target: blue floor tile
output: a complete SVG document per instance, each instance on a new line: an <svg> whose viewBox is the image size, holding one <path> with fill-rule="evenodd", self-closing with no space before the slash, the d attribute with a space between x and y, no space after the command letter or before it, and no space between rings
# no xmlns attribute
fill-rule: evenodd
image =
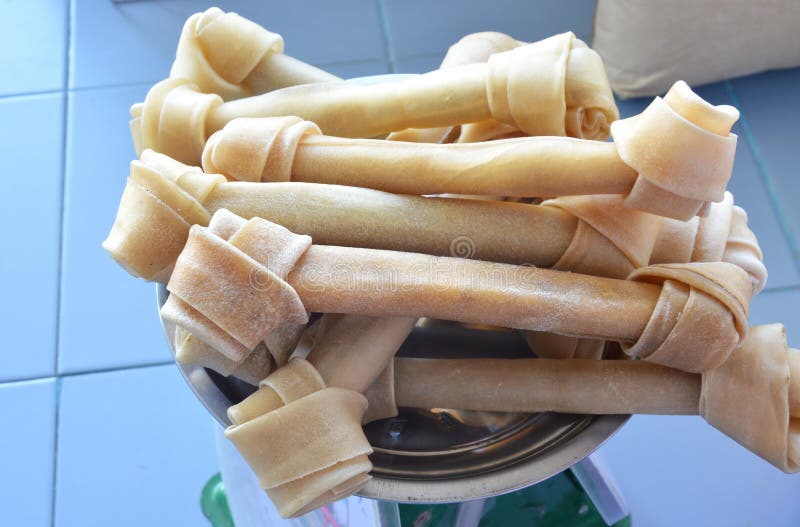
<svg viewBox="0 0 800 527"><path fill-rule="evenodd" d="M561 32L572 30L580 38L589 41L595 4L595 0L570 0L559 2L526 2L519 0L500 0L489 2L476 0L464 1L451 0L434 2L422 0L385 0L391 42L394 47L395 56L399 58L444 52L463 36L469 33L484 31L500 31L524 41L536 41Z"/></svg>
<svg viewBox="0 0 800 527"><path fill-rule="evenodd" d="M795 205L800 195L800 178L798 178L798 168L800 164L800 130L797 126L797 119L800 114L800 101L797 96L800 91L800 68L787 70L773 71L733 80L732 84L744 116L752 133L756 150L759 154L765 170L774 187L783 214L793 232L793 239L800 242L800 209Z"/></svg>
<svg viewBox="0 0 800 527"><path fill-rule="evenodd" d="M3 424L3 432L0 436L0 450L2 458L0 465L0 524L7 526L43 527L51 525L54 450L55 446L55 381L51 379L18 383L0 384L0 420Z"/></svg>
<svg viewBox="0 0 800 527"><path fill-rule="evenodd" d="M56 322L57 310L59 245L61 221L64 97L56 94L0 99L0 140L5 178L3 205L0 209L0 236L6 248L0 258L0 272L5 279L0 305L5 352L0 353L0 381L55 375Z"/></svg>
<svg viewBox="0 0 800 527"><path fill-rule="evenodd" d="M173 59L182 26L189 16L213 5L201 0L120 3L91 0L75 0L70 87L91 87L156 81L167 76ZM385 53L376 2L367 0L354 0L332 3L321 0L299 3L263 3L246 0L219 2L221 9L237 12L284 36L287 54L315 64L382 59Z"/></svg>
<svg viewBox="0 0 800 527"><path fill-rule="evenodd" d="M758 238L769 273L767 288L785 287L800 283L800 274L794 260L788 243L771 202L764 182L753 159L750 147L743 132L741 124L737 124L732 131L739 136L732 176L728 188L734 194L735 202L748 212L748 224ZM696 88L697 93L712 104L733 104L723 82ZM639 113L651 102L652 98L638 98L618 101L621 117L627 117Z"/></svg>
<svg viewBox="0 0 800 527"><path fill-rule="evenodd" d="M174 366L168 365L106 373L82 375L64 378L60 402L55 520L56 527L197 526L209 525L200 511L200 495L203 484L218 471L212 419L189 389Z"/></svg>
<svg viewBox="0 0 800 527"><path fill-rule="evenodd" d="M129 170L129 163L135 156L127 125L129 105L143 99L148 87L139 86L74 92L70 94L70 113L68 125L65 214L59 345L59 368L61 373L130 366L170 360L170 356L158 322L154 286L130 276L110 258L101 246L112 225Z"/></svg>
<svg viewBox="0 0 800 527"><path fill-rule="evenodd" d="M2 3L3 15L0 19L0 49L5 50L0 55L0 71L4 72L0 77L0 94L23 93L58 90L63 88L64 81L67 40L66 36L68 0L7 0Z"/></svg>
<svg viewBox="0 0 800 527"><path fill-rule="evenodd" d="M800 525L800 478L782 473L706 423L698 416L635 416L600 451L608 462L631 512L633 525L656 527L722 525Z"/></svg>

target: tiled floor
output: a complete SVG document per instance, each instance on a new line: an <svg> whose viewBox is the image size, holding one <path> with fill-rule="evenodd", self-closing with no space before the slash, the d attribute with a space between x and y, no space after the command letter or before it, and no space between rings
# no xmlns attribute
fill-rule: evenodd
<svg viewBox="0 0 800 527"><path fill-rule="evenodd" d="M0 218L0 237L8 248L0 258L0 270L6 279L0 306L5 353L0 355L0 420L7 425L0 441L0 525L44 526L143 525L204 525L197 506L201 486L217 470L211 422L172 366L157 321L153 286L129 278L99 247L112 221L133 153L127 126L129 104L142 99L150 85L167 74L182 23L189 14L209 7L205 1L181 0L113 4L108 0L7 0L0 21L0 70L14 73L0 76L0 143L6 176ZM434 69L448 46L466 32L495 29L529 41L569 28L589 40L593 0L535 4L518 0L415 2L388 0L307 1L302 3L237 0L220 3L285 35L287 53L346 77L393 72L416 72ZM696 524L716 511L725 521L703 523L795 525L800 521L800 479L784 477L694 418L635 418L605 449L635 516L644 525ZM760 239L771 274L768 290L753 301L751 322L785 321L792 344L800 346L800 324L794 318L800 307L800 215L792 200L800 198L798 133L800 69L753 76L702 88L701 95L716 103L735 103L742 111L739 148L731 187ZM641 110L646 101L622 101L623 115ZM688 510L698 510L698 519L685 516Z"/></svg>

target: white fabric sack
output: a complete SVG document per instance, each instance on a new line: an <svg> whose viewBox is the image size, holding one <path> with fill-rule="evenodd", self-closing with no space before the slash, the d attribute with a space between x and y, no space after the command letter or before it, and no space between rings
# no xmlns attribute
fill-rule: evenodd
<svg viewBox="0 0 800 527"><path fill-rule="evenodd" d="M800 0L662 0L598 0L594 23L593 47L603 58L612 87L620 97L649 96L665 93L676 80L684 80L692 86L766 70L800 65Z"/></svg>

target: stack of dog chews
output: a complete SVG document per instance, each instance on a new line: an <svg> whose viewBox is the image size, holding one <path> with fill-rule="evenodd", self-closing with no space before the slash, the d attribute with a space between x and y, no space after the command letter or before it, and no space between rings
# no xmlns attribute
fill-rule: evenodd
<svg viewBox="0 0 800 527"><path fill-rule="evenodd" d="M680 81L638 115L620 120L600 56L569 32L529 44L498 33L469 34L450 48L439 71L376 83L351 83L283 54L283 38L238 15L214 8L192 16L184 25L171 74L131 108L131 129L137 153L105 248L132 276L166 284L170 294L160 313L174 327L176 358L259 386L253 394L227 411L232 424L226 432L283 516L293 517L358 491L371 476L370 449L362 424L396 415L398 406L512 412L696 414L782 471L795 472L800 462L800 351L788 348L782 324L748 327L749 300L764 287L767 275L757 241L727 188L738 138L729 131L739 117L734 107L711 105ZM533 350L529 359L394 358L420 316L523 331Z"/></svg>

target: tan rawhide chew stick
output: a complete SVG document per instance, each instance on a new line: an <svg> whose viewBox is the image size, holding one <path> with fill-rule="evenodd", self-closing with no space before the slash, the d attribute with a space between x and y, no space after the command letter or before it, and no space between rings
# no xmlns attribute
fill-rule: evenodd
<svg viewBox="0 0 800 527"><path fill-rule="evenodd" d="M260 483L284 518L298 516L325 504L355 493L368 479L372 466L368 458L372 450L361 428L361 420L368 403L362 394L350 390L332 387L326 388L323 380L309 363L301 359L293 359L288 365L278 370L263 381L254 401L250 402L251 413L229 413L233 424L225 432L256 474Z"/></svg>
<svg viewBox="0 0 800 527"><path fill-rule="evenodd" d="M291 86L311 83L337 81L339 78L320 69L283 54L284 42L282 37L233 12L226 13L215 6L203 12L194 14L186 21L181 34L174 63L170 72L171 78L184 78L195 84L201 92L217 94L225 100L229 100L256 95Z"/></svg>
<svg viewBox="0 0 800 527"><path fill-rule="evenodd" d="M418 76L411 79L367 85L337 82L308 85L282 89L258 96L223 102L219 96L203 93L186 80L168 79L157 84L150 90L144 103L133 106L131 128L137 151L150 148L189 163L197 163L207 137L235 118L297 115L315 122L328 134L347 137L371 137L411 127L436 127L481 121L491 117L516 126L526 133L540 135L566 135L567 101L574 98L568 91L574 89L582 95L586 86L580 82L568 83L568 58L575 41L573 33L565 34L492 56L487 64L468 65ZM604 109L610 122L617 115L615 107Z"/></svg>
<svg viewBox="0 0 800 527"><path fill-rule="evenodd" d="M617 196L559 198L545 202L542 207L527 206L540 211L550 206L569 212L580 221L565 251L551 266L556 269L624 279L635 269L646 265L655 232L662 224L657 217L623 208ZM727 261L738 265L748 272L754 294L760 291L766 280L766 270L760 258L761 253L755 238L746 226L746 215L737 213L731 196L728 192L724 201L711 206L709 214L695 222L695 239L681 236L680 241L689 245L674 244L676 259L683 253L698 259L690 261ZM285 349L271 354L276 358L272 363L256 359L268 355L258 347L241 367L196 338L185 336L176 343L177 361L208 367L224 375L233 375L254 384L267 375L271 366L284 364L291 350L280 343L293 344L297 339L283 339L268 345L270 350ZM604 341L581 339L540 332L526 332L526 337L536 355L554 358L601 358ZM336 331L347 331L342 336L332 337L336 342L350 341L350 351L357 354L357 342L393 342L394 324L387 321L387 335L381 335L381 324L371 317L350 316L350 322L335 324ZM441 249L448 249L457 256L473 256L477 252L472 238L456 238L457 243ZM553 260L547 260L544 252L530 255L542 267L550 266ZM557 233L562 231L549 224L530 231L551 228ZM417 228L424 220L425 214L415 216ZM359 389L330 382L324 370L323 375L330 385ZM727 244L714 242L714 236L729 240ZM741 244L743 231L752 245ZM481 232L496 232L492 229L476 227ZM403 239L420 239L409 235ZM479 244L493 241L481 239ZM659 230L658 243L663 241ZM509 226L506 218L501 225ZM463 233L463 225L456 224ZM451 218L446 224L455 224ZM558 215L550 219L557 222ZM321 335L315 342L322 342ZM374 413L371 406L367 413ZM499 213L491 218L502 217Z"/></svg>
<svg viewBox="0 0 800 527"><path fill-rule="evenodd" d="M712 106L693 93L685 83L678 82L663 99L658 98L640 115L612 123L613 144L562 137L530 137L469 144L428 144L323 136L313 123L296 118L236 119L210 137L203 153L203 169L242 181L300 181L358 186L405 194L469 194L526 197L601 194L625 194L627 207L686 221L710 202L721 202L731 173L737 137L729 132L739 113L730 106Z"/></svg>
<svg viewBox="0 0 800 527"><path fill-rule="evenodd" d="M255 217L236 230L210 229L194 225L168 285L171 295L162 309L163 319L182 327L229 357L245 355L277 327L307 322L307 311L348 313L375 316L433 317L469 323L488 324L626 342L629 354L691 371L704 371L721 363L746 333L747 308L752 288L746 272L734 265L722 262L651 266L635 271L627 281L511 265L400 252L313 245L307 236L298 236L277 225ZM239 225L241 220L225 210L215 213L218 222Z"/></svg>
<svg viewBox="0 0 800 527"><path fill-rule="evenodd" d="M132 275L165 283L193 224L207 225L213 213L224 207L246 218L261 217L307 234L326 244L411 251L437 255L452 255L493 261L551 267L591 273L606 268L615 272L608 276L625 277L633 269L647 264L659 222L657 217L623 208L619 197L609 196L561 198L544 207L520 204L402 196L366 189L302 183L258 183L228 182L221 176L208 174L151 151L145 151L141 161L134 161L114 225L103 246Z"/></svg>
<svg viewBox="0 0 800 527"><path fill-rule="evenodd" d="M567 64L567 83L572 88L566 91L569 97L565 102L567 108L566 127L566 136L591 139L603 139L608 136L608 126L619 118L602 61L598 54L576 39L580 46L573 45ZM389 139L401 141L432 143L442 143L457 142L470 143L524 135L519 129L512 125L490 119L479 122L466 124L457 127L448 127L428 129L411 129L390 134ZM525 44L506 34L494 32L480 32L467 35L450 47L441 65L441 69L470 64L487 62L492 55L514 49Z"/></svg>
<svg viewBox="0 0 800 527"><path fill-rule="evenodd" d="M723 202L711 204L707 216L694 218L686 223L666 218L661 221L650 259L650 264L725 261L735 264L747 272L751 282L752 294L756 295L764 288L767 278L767 270L762 261L762 253L755 235L747 226L747 215L743 209L733 204L733 196L727 192ZM533 351L540 357L555 358L601 358L604 342L587 339L581 339L541 332L526 332L526 338ZM601 259L589 257L580 272L599 275L616 277L615 271L624 272L626 268L622 265L607 267L611 259ZM627 218L614 214L613 209L609 209L611 221L622 221L621 229L608 228L600 219L604 218L603 211L597 211L601 215L588 223L613 237L615 232L631 232L624 228ZM576 216L583 218L590 211L577 209L570 203L561 203L561 198L542 203L571 208ZM623 243L618 243L619 247L631 247ZM558 268L569 270L568 266ZM580 246L574 241L572 246ZM576 233L575 240L580 237Z"/></svg>
<svg viewBox="0 0 800 527"><path fill-rule="evenodd" d="M211 369L225 376L233 376L251 384L256 385L276 368L282 366L287 363L298 342L302 336L305 328L304 324L284 326L272 333L252 351L232 358L221 353L193 335L181 328L176 328L174 332L174 348L176 361L185 364L190 364Z"/></svg>
<svg viewBox="0 0 800 527"><path fill-rule="evenodd" d="M748 336L723 365L699 375L683 372L641 361L566 359L415 359L399 358L394 361L394 386L383 389L392 391L398 406L517 412L555 412L597 414L700 414L711 424L783 471L795 473L800 467L800 350L787 348L785 330L782 323L751 327Z"/></svg>
<svg viewBox="0 0 800 527"><path fill-rule="evenodd" d="M393 357L412 330L417 319L401 317L387 317L383 318L353 315L324 314L318 322L306 329L308 348L304 349L305 340L296 348L293 358L304 358L315 367L326 386L344 388L364 394L380 376L386 379L380 383L380 393L390 395L386 387L393 383L393 369L386 376L383 371L391 366ZM241 403L228 409L231 421L240 422L252 419L261 413L262 399L271 397L269 390L259 390ZM382 402L376 392L363 418L365 422L397 414L393 396Z"/></svg>
<svg viewBox="0 0 800 527"><path fill-rule="evenodd" d="M800 351L788 348L782 324L752 327L748 336L724 364L699 376L640 361L618 361L530 359L395 359L392 382L374 390L388 392L381 399L396 399L398 406L520 412L554 411L595 414L640 413L701 415L713 426L786 473L800 469ZM296 515L355 491L368 478L367 441L355 432L358 408L352 391L328 387L312 365L301 359L294 359L262 382L259 390L227 411L233 425L225 432L254 471L283 516ZM311 403L339 411L323 422L319 413L313 415ZM353 399L349 407L341 403L335 407L328 400L340 401L346 398ZM274 484L284 481L296 482L283 487ZM330 444L333 435L339 443Z"/></svg>
<svg viewBox="0 0 800 527"><path fill-rule="evenodd" d="M473 142L518 136L522 133L512 125L501 123L493 119L456 126L423 129L413 128L390 134L387 139L397 141L429 143ZM479 32L465 36L450 47L442 62L440 69L470 64L487 62L490 56L496 53L512 50L524 44L505 34L496 32ZM603 73L605 91L613 98L601 61L600 68ZM567 134L576 137L585 137L581 131ZM596 132L585 135L595 136ZM605 122L606 128L611 122ZM616 107L613 103L608 107ZM608 129L604 134L608 136Z"/></svg>
<svg viewBox="0 0 800 527"><path fill-rule="evenodd" d="M756 292L762 289L766 276L757 242L748 228L744 211L734 206L728 194L721 203L710 206L708 216L686 223L690 235L682 235L681 222L670 222L666 235L660 218L623 207L620 196L567 197L546 201L542 207L518 204L496 204L402 196L358 188L296 183L268 184L228 182L221 176L208 174L148 150L139 161L132 161L130 175L112 231L103 245L132 275L165 283L193 224L207 225L211 215L222 207L246 218L260 217L312 236L324 244L387 249L466 257L505 263L527 264L624 279L633 269L647 265L651 251L680 257L677 263L689 261L732 261L749 272ZM652 263L671 263L665 258Z"/></svg>
<svg viewBox="0 0 800 527"><path fill-rule="evenodd" d="M667 218L663 218L650 259L651 264L666 263L725 261L733 263L747 271L751 278L754 294L760 292L766 284L767 271L762 261L762 253L754 233L748 228L747 215L743 208L733 205L733 196L727 192L725 199L720 203L711 205L708 216L703 218L696 217L687 222L681 222Z"/></svg>

